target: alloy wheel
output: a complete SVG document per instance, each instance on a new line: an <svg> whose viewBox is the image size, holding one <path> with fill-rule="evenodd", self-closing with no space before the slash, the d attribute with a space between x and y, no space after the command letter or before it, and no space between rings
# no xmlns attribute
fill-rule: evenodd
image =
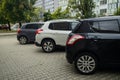
<svg viewBox="0 0 120 80"><path fill-rule="evenodd" d="M55 45L53 41L51 40L46 40L42 43L42 47L43 51L48 52L48 53L53 51L55 47Z"/></svg>
<svg viewBox="0 0 120 80"><path fill-rule="evenodd" d="M23 36L22 35L19 39L20 44L26 44L27 42L27 38Z"/></svg>
<svg viewBox="0 0 120 80"><path fill-rule="evenodd" d="M97 63L98 65L97 59L93 54L89 53L82 53L76 58L75 62L75 66L80 73L85 74L91 74L95 72L97 68Z"/></svg>

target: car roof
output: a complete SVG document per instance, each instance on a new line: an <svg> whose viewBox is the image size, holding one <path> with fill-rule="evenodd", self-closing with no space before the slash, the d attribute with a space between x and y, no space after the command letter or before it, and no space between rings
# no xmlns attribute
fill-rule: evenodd
<svg viewBox="0 0 120 80"><path fill-rule="evenodd" d="M36 24L40 23L44 24L44 22L32 22L28 23L24 23L24 25L31 24Z"/></svg>
<svg viewBox="0 0 120 80"><path fill-rule="evenodd" d="M79 21L98 21L103 20L116 19L120 19L120 16L107 16L103 17L100 17L94 18L82 19Z"/></svg>
<svg viewBox="0 0 120 80"><path fill-rule="evenodd" d="M62 21L69 22L76 21L77 22L79 20L75 19L55 19L57 20L53 20L45 21L50 23L57 22L64 22Z"/></svg>

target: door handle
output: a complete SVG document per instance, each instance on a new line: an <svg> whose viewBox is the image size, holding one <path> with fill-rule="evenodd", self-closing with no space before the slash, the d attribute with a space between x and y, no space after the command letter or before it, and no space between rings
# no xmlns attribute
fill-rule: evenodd
<svg viewBox="0 0 120 80"><path fill-rule="evenodd" d="M100 37L96 36L91 36L88 38L95 40L93 41L98 41L98 39L102 39Z"/></svg>

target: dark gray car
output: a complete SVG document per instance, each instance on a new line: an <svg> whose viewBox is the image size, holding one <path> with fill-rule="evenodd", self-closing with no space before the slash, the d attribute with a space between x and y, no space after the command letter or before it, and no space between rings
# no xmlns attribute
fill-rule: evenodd
<svg viewBox="0 0 120 80"><path fill-rule="evenodd" d="M27 23L23 24L21 28L19 30L18 28L17 36L17 40L18 40L20 44L25 44L30 42L34 42L35 40L36 31L37 29L42 27L43 24L44 26L44 22L34 22L30 23Z"/></svg>

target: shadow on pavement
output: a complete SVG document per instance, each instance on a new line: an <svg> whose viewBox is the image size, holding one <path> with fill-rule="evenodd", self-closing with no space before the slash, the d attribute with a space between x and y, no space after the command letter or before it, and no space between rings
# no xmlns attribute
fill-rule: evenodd
<svg viewBox="0 0 120 80"><path fill-rule="evenodd" d="M56 53L56 54L60 52L60 53L65 52L65 47L56 47L56 50L50 53L47 53L45 54L51 54ZM44 51L43 51L41 47L36 47L35 45L36 48L36 52L39 53L46 53Z"/></svg>

